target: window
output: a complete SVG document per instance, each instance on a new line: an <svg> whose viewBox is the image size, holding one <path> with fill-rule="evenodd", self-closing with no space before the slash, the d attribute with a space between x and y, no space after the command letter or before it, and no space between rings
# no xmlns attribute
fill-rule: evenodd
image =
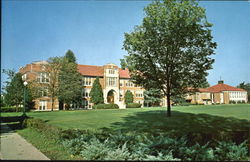
<svg viewBox="0 0 250 162"><path fill-rule="evenodd" d="M39 101L39 110L46 110L47 108L47 101Z"/></svg>
<svg viewBox="0 0 250 162"><path fill-rule="evenodd" d="M40 83L49 83L49 74L44 72L42 72L38 74L37 81Z"/></svg>
<svg viewBox="0 0 250 162"><path fill-rule="evenodd" d="M27 74L23 74L22 77L23 80L26 80L27 78Z"/></svg>
<svg viewBox="0 0 250 162"><path fill-rule="evenodd" d="M136 97L143 97L143 92L139 91L136 92Z"/></svg>
<svg viewBox="0 0 250 162"><path fill-rule="evenodd" d="M124 86L123 85L123 81L120 81L120 87Z"/></svg>
<svg viewBox="0 0 250 162"><path fill-rule="evenodd" d="M89 97L89 90L85 89L83 91L83 97Z"/></svg>
<svg viewBox="0 0 250 162"><path fill-rule="evenodd" d="M127 87L133 87L133 83L131 81L127 81L126 84Z"/></svg>
<svg viewBox="0 0 250 162"><path fill-rule="evenodd" d="M48 89L49 88L45 87L44 88L39 90L39 96L41 97L48 96Z"/></svg>
<svg viewBox="0 0 250 162"><path fill-rule="evenodd" d="M115 77L108 77L107 80L107 85L110 86L117 86L117 78Z"/></svg>
<svg viewBox="0 0 250 162"><path fill-rule="evenodd" d="M115 70L113 69L109 69L108 72L109 70L109 74L115 74Z"/></svg>
<svg viewBox="0 0 250 162"><path fill-rule="evenodd" d="M83 85L86 86L91 86L92 82L91 83L91 78L89 77L84 77L83 80Z"/></svg>

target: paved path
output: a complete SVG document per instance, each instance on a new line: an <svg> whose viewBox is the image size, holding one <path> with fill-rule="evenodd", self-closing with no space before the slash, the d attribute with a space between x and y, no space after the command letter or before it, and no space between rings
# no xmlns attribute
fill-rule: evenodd
<svg viewBox="0 0 250 162"><path fill-rule="evenodd" d="M14 131L9 128L6 123L1 123L1 132L0 137L1 135L0 141L1 139L0 158L2 160L51 160L48 158L37 149L31 144L29 143L22 137Z"/></svg>

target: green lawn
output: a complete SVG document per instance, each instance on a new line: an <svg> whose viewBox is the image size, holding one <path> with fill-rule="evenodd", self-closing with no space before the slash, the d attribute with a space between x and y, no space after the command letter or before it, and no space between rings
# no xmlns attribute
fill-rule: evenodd
<svg viewBox="0 0 250 162"><path fill-rule="evenodd" d="M198 106L179 106L172 108L172 117L166 117L166 108L138 108L119 110L89 110L67 111L41 112L28 112L27 115L31 117L43 119L50 124L65 129L71 128L84 129L97 129L105 127L117 130L121 130L129 132L142 133L147 133L156 135L160 133L166 133L174 137L187 136L194 141L200 141L205 144L212 139L225 140L229 138L240 143L249 138L250 122L250 104L239 104L237 105L220 105ZM72 157L64 150L62 145L50 139L43 137L43 134L28 128L24 129L18 130L19 135L20 134L40 150L53 160L77 160L79 157ZM23 113L1 113L1 117L14 116L19 116Z"/></svg>
<svg viewBox="0 0 250 162"><path fill-rule="evenodd" d="M141 108L118 110L100 110L66 111L42 112L30 112L26 114L32 117L39 118L45 120L50 124L60 127L64 129L70 128L87 129L96 129L104 127L115 128L126 128L131 126L127 125L128 122L130 125L133 120L132 126L133 124L140 125L140 123L153 122L149 124L156 124L156 126L159 121L163 124L168 125L173 122L176 127L176 123L184 124L190 122L194 122L195 119L199 119L204 120L204 125L214 124L212 119L220 120L225 122L229 120L235 121L233 120L241 119L250 120L250 104L240 104L236 105L219 105L197 106L177 106L172 108L172 117L167 119L165 114L166 108ZM23 113L2 113L2 116L7 116L20 115ZM223 117L230 117L227 120Z"/></svg>

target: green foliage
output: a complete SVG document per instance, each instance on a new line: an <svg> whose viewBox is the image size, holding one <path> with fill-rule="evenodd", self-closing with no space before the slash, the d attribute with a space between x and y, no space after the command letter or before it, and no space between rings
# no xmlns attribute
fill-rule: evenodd
<svg viewBox="0 0 250 162"><path fill-rule="evenodd" d="M182 92L188 87L199 87L204 81L206 76L208 75L207 70L212 69L212 64L215 60L211 57L217 45L212 40L211 30L212 24L207 22L204 8L198 6L197 2L193 1L173 1L165 0L163 1L155 1L144 8L145 14L146 15L143 19L142 25L136 26L131 33L125 33L125 38L123 48L128 52L128 56L124 58L130 72L130 75L135 84L143 85L146 89L155 88L162 90L168 101L168 116L170 116L170 104L171 96L184 93Z"/></svg>
<svg viewBox="0 0 250 162"><path fill-rule="evenodd" d="M24 87L22 77L23 76L19 73L15 73L14 70L12 74L11 72L11 76L9 76L10 81L6 83L6 87L5 88L6 92L5 97L5 101L6 105L10 106L14 106L19 107L17 106L23 103Z"/></svg>
<svg viewBox="0 0 250 162"><path fill-rule="evenodd" d="M65 55L66 60L67 59L69 63L72 63L76 64L76 58L74 54L71 50L68 50Z"/></svg>
<svg viewBox="0 0 250 162"><path fill-rule="evenodd" d="M159 102L160 103L163 96L163 93L162 95L161 90L153 88L149 88L151 89L144 91L144 103L145 103L149 106L159 106Z"/></svg>
<svg viewBox="0 0 250 162"><path fill-rule="evenodd" d="M250 83L247 83L243 82L241 83L236 87L243 89L247 91L248 97L248 102L250 102Z"/></svg>
<svg viewBox="0 0 250 162"><path fill-rule="evenodd" d="M232 100L231 101L230 99L229 104L236 104L236 101Z"/></svg>
<svg viewBox="0 0 250 162"><path fill-rule="evenodd" d="M59 140L59 134L60 134L62 130L61 129L54 126L48 124L44 121L40 119L27 118L29 119L25 119L22 126L25 128L33 128L37 130L37 131L47 135L47 137L52 138L56 140Z"/></svg>
<svg viewBox="0 0 250 162"><path fill-rule="evenodd" d="M96 109L119 109L119 106L116 104L98 104L96 105L95 105L91 108Z"/></svg>
<svg viewBox="0 0 250 162"><path fill-rule="evenodd" d="M136 103L128 103L126 106L126 108L141 108L142 104Z"/></svg>
<svg viewBox="0 0 250 162"><path fill-rule="evenodd" d="M48 90L48 95L51 99L52 105L51 111L55 110L54 109L54 104L55 100L58 96L59 91L59 87L58 83L59 79L59 74L61 69L64 62L64 59L61 57L52 57L48 59L48 64L45 64L45 72L50 75L47 76L49 76L48 78L49 82L50 83L41 85L42 86L47 88Z"/></svg>
<svg viewBox="0 0 250 162"><path fill-rule="evenodd" d="M125 100L125 102L126 104L133 103L133 93L129 90L127 90L125 94L125 98L124 96Z"/></svg>
<svg viewBox="0 0 250 162"><path fill-rule="evenodd" d="M104 103L103 92L101 85L99 81L99 77L97 77L94 82L90 92L90 101L95 104L102 104Z"/></svg>
<svg viewBox="0 0 250 162"><path fill-rule="evenodd" d="M247 149L246 142L244 142L239 145L237 145L231 142L219 142L219 144L214 147L209 146L209 144L201 145L197 143L190 146L187 141L186 137L178 138L171 138L165 135L153 136L145 134L139 134L135 132L114 132L113 130L109 130L110 132L107 137L107 132L93 132L89 131L82 134L80 130L78 130L78 135L75 131L74 136L76 138L64 139L63 144L70 153L74 155L78 155L82 156L86 160L179 160L190 161L225 160L246 160L247 156ZM105 133L105 136L100 136L100 133Z"/></svg>
<svg viewBox="0 0 250 162"><path fill-rule="evenodd" d="M16 107L18 108L14 107L1 107L0 110L0 112L23 112L23 107Z"/></svg>
<svg viewBox="0 0 250 162"><path fill-rule="evenodd" d="M215 149L214 152L215 159L221 161L232 161L230 160L238 161L247 160L248 149L247 148L247 141L244 142L239 145L234 144L236 143L231 142L227 142L221 141Z"/></svg>
<svg viewBox="0 0 250 162"><path fill-rule="evenodd" d="M0 100L0 107L2 107L6 106L5 100L4 99L4 95L1 95Z"/></svg>
<svg viewBox="0 0 250 162"><path fill-rule="evenodd" d="M59 74L59 84L58 97L60 101L68 105L72 104L73 103L81 103L82 97L82 86L81 79L82 81L82 76L79 72L77 68L77 65L75 57L73 52L69 50L65 55L63 61Z"/></svg>

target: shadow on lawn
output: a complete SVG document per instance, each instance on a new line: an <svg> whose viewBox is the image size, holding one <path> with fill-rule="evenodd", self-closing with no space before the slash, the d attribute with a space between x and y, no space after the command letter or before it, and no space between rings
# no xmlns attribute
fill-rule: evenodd
<svg viewBox="0 0 250 162"><path fill-rule="evenodd" d="M14 130L17 130L22 129L22 124L25 118L26 118L28 117L18 116L12 116L10 117L0 117L0 119L1 123L4 123L8 125L11 129L6 129L6 127L5 126L1 124L1 129L1 133L6 133L10 132Z"/></svg>
<svg viewBox="0 0 250 162"><path fill-rule="evenodd" d="M216 116L205 114L194 114L175 111L172 111L172 117L166 117L166 111L162 110L154 110L156 111L139 112L134 114L130 116L124 117L124 122L117 122L112 124L111 127L115 129L121 129L125 131L135 131L139 133L148 133L156 136L162 133L167 134L173 137L177 137L186 136L189 142L193 143L197 142L201 144L204 144L208 142L219 140L227 141L231 140L237 143L240 143L247 139L249 140L250 122L246 120L242 120L231 117L224 117Z"/></svg>

